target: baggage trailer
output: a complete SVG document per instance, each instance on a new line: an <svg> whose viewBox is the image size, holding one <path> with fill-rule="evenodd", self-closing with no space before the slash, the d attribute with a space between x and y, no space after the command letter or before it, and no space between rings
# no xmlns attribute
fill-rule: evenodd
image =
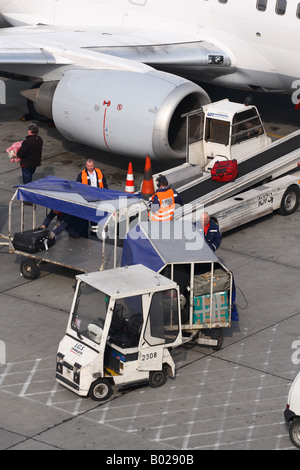
<svg viewBox="0 0 300 470"><path fill-rule="evenodd" d="M195 330L183 326L181 316L183 309L180 293L180 286L175 281L141 264L137 264L99 272L76 275L77 283L65 335L59 344L56 359L56 380L62 385L82 397L87 396L96 401L108 400L118 389L143 383L155 388L164 385L168 377L175 378L175 363L171 355L171 350L195 338Z"/></svg>
<svg viewBox="0 0 300 470"><path fill-rule="evenodd" d="M140 222L128 232L123 249L121 265L126 266L135 265L141 263L174 281L179 285L181 300L181 315L182 331L186 341L194 341L199 344L211 346L217 350L222 347L223 339L223 329L231 327L232 321L238 321L238 316L235 305L235 288L233 274L207 245L203 236L203 231L198 229L196 225L186 220L178 220L165 224L160 224L148 222Z"/></svg>
<svg viewBox="0 0 300 470"><path fill-rule="evenodd" d="M133 218L139 219L141 213L145 206L143 199L137 194L129 194L124 192L95 188L83 184L54 177L47 177L22 186L19 186L11 199L9 206L9 226L5 244L9 246L9 253L25 256L20 265L20 273L27 279L33 279L39 276L41 263L50 263L83 272L91 272L116 267L120 265L122 250L120 243L121 232L126 233ZM18 231L22 233L29 229L33 229L40 225L44 219L48 208L71 214L98 225L98 233L88 238L71 238L64 232L57 236L55 244L48 249L46 245L44 250L33 253L14 247L14 232ZM19 218L19 225L15 225ZM42 206L47 210L41 210ZM16 208L17 201L20 202Z"/></svg>

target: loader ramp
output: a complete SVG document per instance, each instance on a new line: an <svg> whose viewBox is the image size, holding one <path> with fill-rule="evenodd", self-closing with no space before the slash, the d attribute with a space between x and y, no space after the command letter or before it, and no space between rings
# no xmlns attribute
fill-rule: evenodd
<svg viewBox="0 0 300 470"><path fill-rule="evenodd" d="M292 135L275 142L266 149L249 157L239 163L239 170L238 177L234 182L222 183L213 181L209 174L191 184L178 189L183 199L184 204L199 203L208 204L222 200L267 179L272 179L281 175L297 167L300 159L300 131L296 131ZM181 217L181 210L177 209L175 216L176 218Z"/></svg>

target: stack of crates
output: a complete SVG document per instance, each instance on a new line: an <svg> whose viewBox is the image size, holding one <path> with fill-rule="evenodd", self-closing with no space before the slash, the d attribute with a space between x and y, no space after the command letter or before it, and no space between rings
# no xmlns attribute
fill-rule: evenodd
<svg viewBox="0 0 300 470"><path fill-rule="evenodd" d="M228 323L229 319L229 293L230 279L229 275L224 270L219 269L214 271L213 280L213 288L212 301L210 292L211 288L211 272L204 273L196 278L195 283L195 292L193 314L193 325L218 324L220 325Z"/></svg>
<svg viewBox="0 0 300 470"><path fill-rule="evenodd" d="M194 297L193 324L197 324L218 323L218 324L227 323L229 320L229 314L228 291L213 293L212 302L212 318L210 318L210 314L211 298L210 294L206 294L201 296Z"/></svg>

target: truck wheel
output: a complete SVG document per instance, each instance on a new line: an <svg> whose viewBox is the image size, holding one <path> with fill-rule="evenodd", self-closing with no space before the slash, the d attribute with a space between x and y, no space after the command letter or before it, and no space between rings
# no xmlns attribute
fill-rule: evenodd
<svg viewBox="0 0 300 470"><path fill-rule="evenodd" d="M40 276L40 270L36 262L32 259L26 259L21 262L20 267L20 273L25 279L29 279L32 280Z"/></svg>
<svg viewBox="0 0 300 470"><path fill-rule="evenodd" d="M97 381L93 382L90 388L89 393L89 397L95 401L102 401L106 400L112 396L113 392L112 386L111 385L109 381L105 379L98 379Z"/></svg>
<svg viewBox="0 0 300 470"><path fill-rule="evenodd" d="M294 419L289 426L289 434L291 442L298 448L300 448L300 419Z"/></svg>
<svg viewBox="0 0 300 470"><path fill-rule="evenodd" d="M299 205L299 200L300 192L298 187L296 186L291 186L289 187L288 187L283 196L281 201L281 205L279 211L280 215L290 215L294 213L297 209Z"/></svg>
<svg viewBox="0 0 300 470"><path fill-rule="evenodd" d="M154 371L150 372L149 379L149 385L153 388L157 388L162 386L166 383L167 379L167 375L165 369L164 369L160 371Z"/></svg>

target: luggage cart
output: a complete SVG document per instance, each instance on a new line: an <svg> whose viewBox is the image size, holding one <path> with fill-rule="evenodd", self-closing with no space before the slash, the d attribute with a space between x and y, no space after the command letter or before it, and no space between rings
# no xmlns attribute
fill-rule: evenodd
<svg viewBox="0 0 300 470"><path fill-rule="evenodd" d="M95 188L79 183L50 176L17 188L9 204L8 236L2 235L7 241L2 243L9 246L9 253L25 256L20 265L20 273L27 279L33 279L39 276L41 263L50 263L83 272L92 272L116 267L120 265L122 250L122 240L131 226L139 221L146 204L140 195L105 189ZM89 238L71 238L64 232L56 237L56 243L50 248L34 253L29 253L15 248L13 242L15 232L37 227L43 220L49 208L73 215L97 224L98 232ZM12 229L18 217L20 224L18 228ZM16 201L20 202L16 208ZM47 208L44 212L41 207Z"/></svg>
<svg viewBox="0 0 300 470"><path fill-rule="evenodd" d="M232 317L232 313L235 308L234 302L235 292L233 277L232 272L227 269L225 265L218 260L208 263L190 263L189 278L185 292L182 297L182 329L183 333L186 337L186 341L195 341L199 344L212 346L216 350L221 349L223 342L223 329L231 326Z"/></svg>
<svg viewBox="0 0 300 470"><path fill-rule="evenodd" d="M211 346L218 351L223 345L223 329L231 327L232 320L238 321L238 316L235 305L235 290L233 274L207 245L200 230L188 220L175 221L165 229L161 225L161 233L151 223L143 222L136 225L128 234L124 243L121 266L132 265L141 263L175 282L179 285L181 298L181 319L182 333L185 342L195 341L199 344ZM135 234L137 230L141 233L138 240Z"/></svg>

